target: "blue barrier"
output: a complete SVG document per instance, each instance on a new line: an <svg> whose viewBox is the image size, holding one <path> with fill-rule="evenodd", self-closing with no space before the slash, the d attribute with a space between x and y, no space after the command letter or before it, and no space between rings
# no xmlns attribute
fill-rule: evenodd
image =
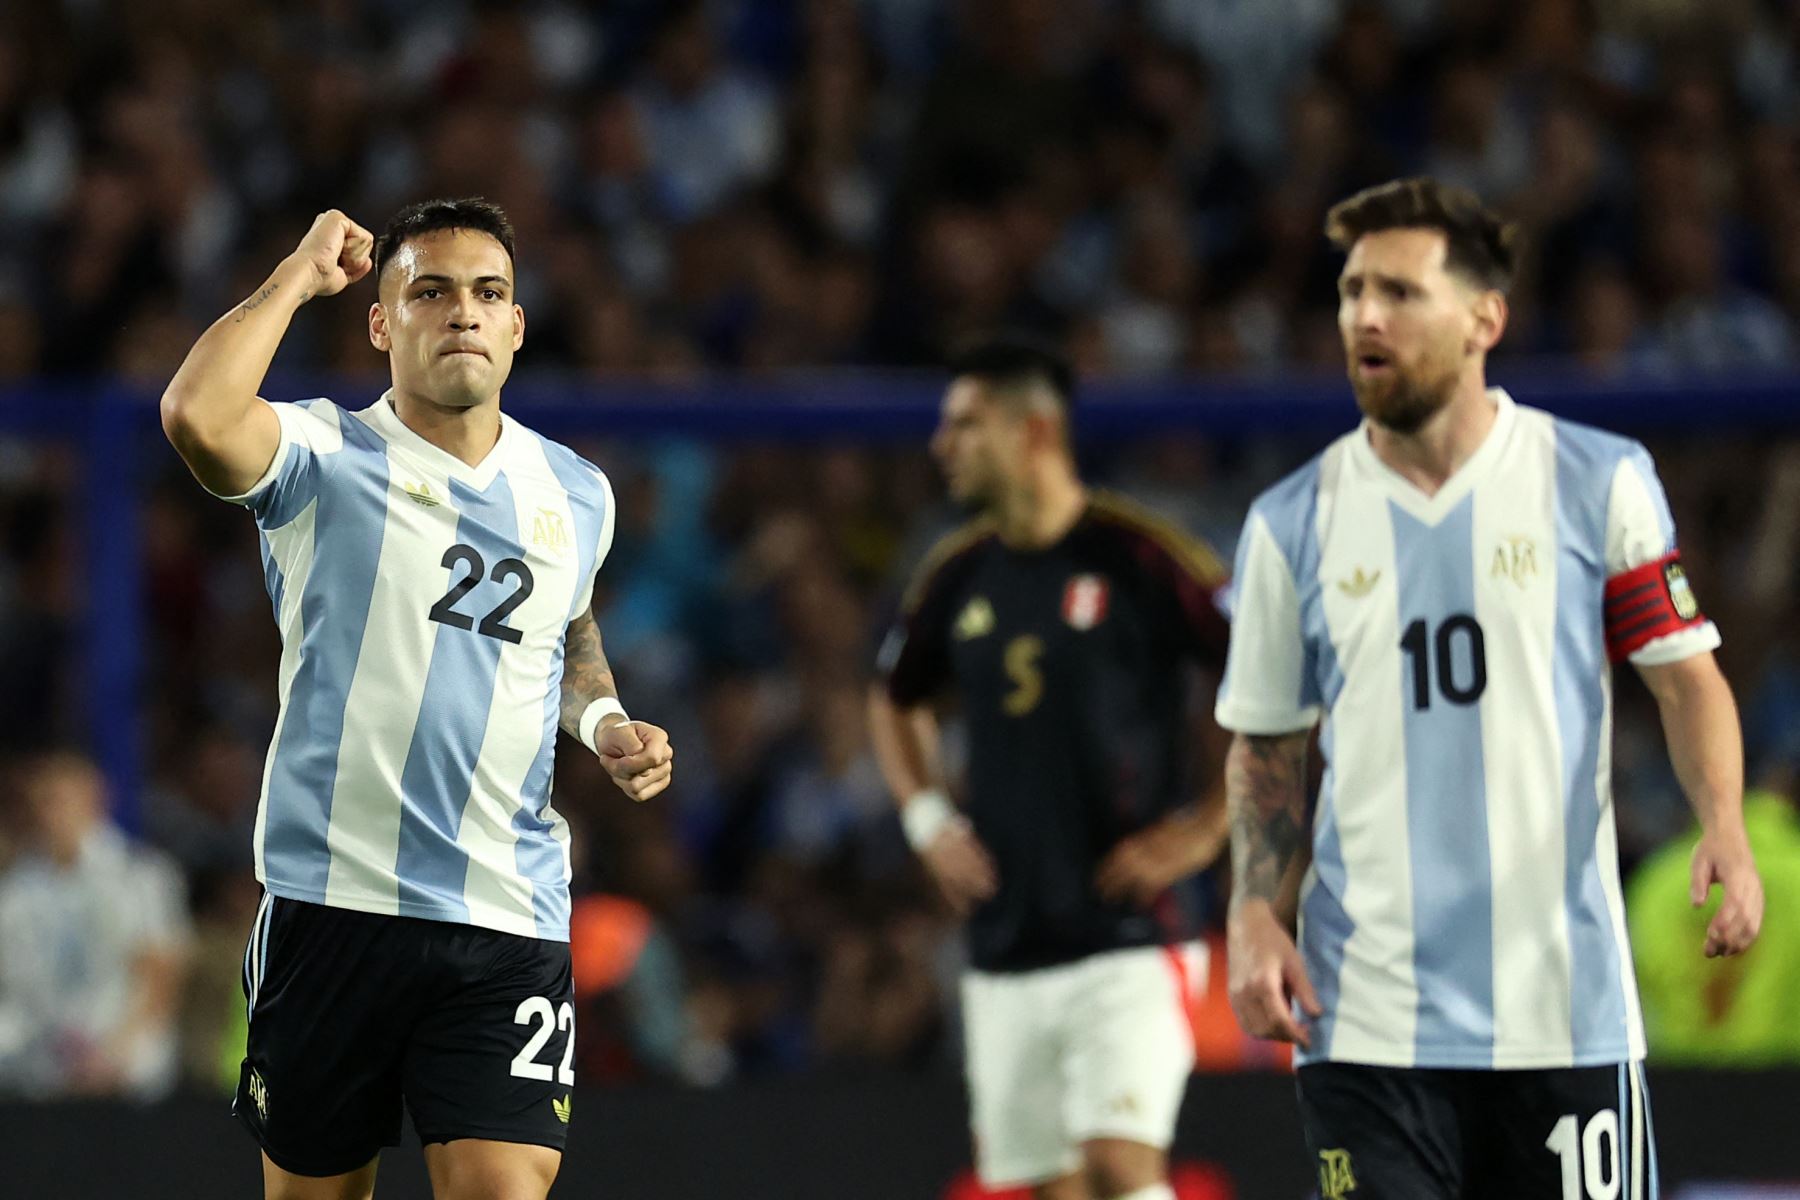
<svg viewBox="0 0 1800 1200"><path fill-rule="evenodd" d="M90 702L92 750L109 778L122 824L137 829L140 771L136 703L139 684L141 605L119 599L139 595L138 485L145 466L170 453L157 427L155 390L102 379L42 381L0 388L0 435L77 443L90 467L81 494L88 571L87 652L83 675ZM506 389L505 404L520 420L558 438L603 437L624 441L681 437L727 442L923 441L935 424L944 379L939 372L820 371L770 377L706 376L691 380L608 380L526 373ZM1319 373L1249 378L1200 377L1083 385L1076 418L1083 443L1118 441L1174 431L1226 439L1285 434L1321 440L1352 425L1356 412L1341 374ZM1498 363L1493 376L1521 401L1579 420L1641 435L1681 431L1800 435L1800 373L1740 373L1727 376L1593 376L1540 364ZM379 375L330 376L274 373L263 394L284 400L329 395L357 406L386 386Z"/></svg>

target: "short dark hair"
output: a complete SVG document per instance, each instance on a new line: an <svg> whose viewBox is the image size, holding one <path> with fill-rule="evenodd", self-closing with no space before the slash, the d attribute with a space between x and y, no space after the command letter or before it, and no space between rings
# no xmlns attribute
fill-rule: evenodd
<svg viewBox="0 0 1800 1200"><path fill-rule="evenodd" d="M1392 229L1409 228L1434 229L1444 234L1447 244L1446 267L1483 287L1506 293L1513 285L1518 263L1519 228L1486 208L1474 193L1424 176L1396 180L1366 189L1335 205L1326 216L1325 233L1335 247L1347 253L1362 236Z"/></svg>
<svg viewBox="0 0 1800 1200"><path fill-rule="evenodd" d="M378 279L385 265L405 242L429 233L449 229L471 230L488 234L498 240L510 259L515 258L515 234L509 219L500 207L480 197L469 197L460 199L434 199L407 205L390 219L375 242L373 254L373 268Z"/></svg>
<svg viewBox="0 0 1800 1200"><path fill-rule="evenodd" d="M1051 392L1066 416L1074 408L1074 372L1067 358L1050 345L1026 335L1004 334L970 343L954 352L947 365L952 379L968 377L997 388L1012 389L1041 385Z"/></svg>

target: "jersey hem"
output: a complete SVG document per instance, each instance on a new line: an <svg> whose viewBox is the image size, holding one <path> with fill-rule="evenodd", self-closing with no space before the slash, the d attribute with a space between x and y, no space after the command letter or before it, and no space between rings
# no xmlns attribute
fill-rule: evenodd
<svg viewBox="0 0 1800 1200"><path fill-rule="evenodd" d="M1484 1053L1466 1048L1423 1048L1414 1052L1389 1055L1374 1053L1340 1056L1328 1053L1320 1056L1296 1052L1295 1067L1331 1063L1405 1069L1545 1070L1617 1065L1642 1061L1646 1054L1624 1042L1577 1055L1543 1050L1526 1050Z"/></svg>
<svg viewBox="0 0 1800 1200"><path fill-rule="evenodd" d="M451 909L408 901L385 905L372 900L361 902L354 900L328 900L323 893L311 889L290 885L276 880L262 879L265 890L276 897L333 908L385 916L397 916L486 929L505 934L547 941L566 943L570 941L567 923L547 932L535 923L531 932L524 932L519 928L476 919Z"/></svg>

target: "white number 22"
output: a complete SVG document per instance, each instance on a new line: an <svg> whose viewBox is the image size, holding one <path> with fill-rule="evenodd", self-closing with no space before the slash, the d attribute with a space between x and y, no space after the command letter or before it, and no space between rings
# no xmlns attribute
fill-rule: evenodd
<svg viewBox="0 0 1800 1200"><path fill-rule="evenodd" d="M520 1003L514 1017L515 1024L525 1025L537 1020L538 1028L511 1062L511 1075L545 1082L554 1078L563 1086L574 1086L572 1063L574 1048L574 1012L571 1004L565 1001L558 1011L546 997L533 996ZM554 1070L548 1065L535 1061L536 1055L550 1039L554 1027L568 1031L562 1063Z"/></svg>
<svg viewBox="0 0 1800 1200"><path fill-rule="evenodd" d="M1560 1156L1563 1200L1601 1200L1616 1200L1621 1190L1621 1173L1619 1167L1619 1117L1613 1109L1603 1109L1590 1118L1578 1139L1579 1120L1575 1114L1564 1115L1557 1122L1544 1144Z"/></svg>

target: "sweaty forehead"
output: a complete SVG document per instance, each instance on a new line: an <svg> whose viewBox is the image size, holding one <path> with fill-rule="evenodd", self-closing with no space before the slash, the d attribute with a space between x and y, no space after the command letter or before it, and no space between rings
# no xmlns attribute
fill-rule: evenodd
<svg viewBox="0 0 1800 1200"><path fill-rule="evenodd" d="M420 275L439 275L463 282L495 275L511 280L513 275L512 261L498 240L486 232L464 229L442 229L408 238L383 265L381 288L402 287Z"/></svg>

